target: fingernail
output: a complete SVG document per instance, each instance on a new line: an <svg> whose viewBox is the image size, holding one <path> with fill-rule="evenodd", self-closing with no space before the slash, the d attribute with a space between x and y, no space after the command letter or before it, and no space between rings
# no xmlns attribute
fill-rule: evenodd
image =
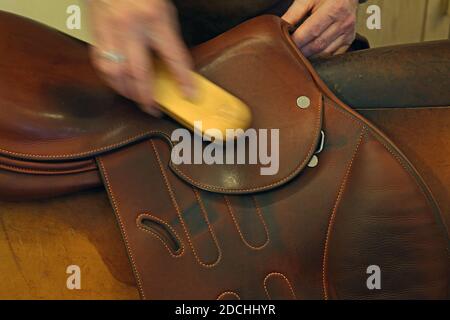
<svg viewBox="0 0 450 320"><path fill-rule="evenodd" d="M148 109L149 114L153 116L153 117L160 118L162 117L163 113L159 110L155 108L151 107L153 108Z"/></svg>
<svg viewBox="0 0 450 320"><path fill-rule="evenodd" d="M154 117L158 118L162 117L162 112L158 109L153 106L154 105L144 104L146 105L141 105L141 109L146 113Z"/></svg>
<svg viewBox="0 0 450 320"><path fill-rule="evenodd" d="M182 88L183 93L187 99L192 100L194 100L196 98L197 94L197 90L193 86L187 85L183 85Z"/></svg>

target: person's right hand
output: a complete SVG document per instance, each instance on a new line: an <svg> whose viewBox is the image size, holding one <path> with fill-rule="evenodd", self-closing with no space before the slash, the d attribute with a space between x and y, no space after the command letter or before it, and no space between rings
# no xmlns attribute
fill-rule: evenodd
<svg viewBox="0 0 450 320"><path fill-rule="evenodd" d="M158 55L169 67L179 84L182 91L187 96L193 95L194 88L191 74L192 64L190 55L179 34L179 28L175 6L167 0L91 0L89 3L91 15L91 19L96 45L92 47L91 53L93 64L110 86L122 95L137 102L144 111L155 116L160 115L160 111L154 106L152 87L154 74L153 74L152 51Z"/></svg>

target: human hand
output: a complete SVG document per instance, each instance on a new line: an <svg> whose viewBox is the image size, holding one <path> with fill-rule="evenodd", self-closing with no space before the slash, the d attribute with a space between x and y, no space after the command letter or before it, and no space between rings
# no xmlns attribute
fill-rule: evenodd
<svg viewBox="0 0 450 320"><path fill-rule="evenodd" d="M166 63L178 82L183 93L187 96L192 96L194 92L193 80L190 71L192 67L191 57L179 33L179 26L175 7L167 0L89 0L92 27L96 43L91 49L91 56L93 64L107 83L120 94L137 102L144 111L155 116L159 116L160 112L154 105L152 88L154 75L153 66L153 54L155 54Z"/></svg>
<svg viewBox="0 0 450 320"><path fill-rule="evenodd" d="M297 24L310 13L310 15L293 34L293 38L298 47L306 57L334 55L345 52L350 46L355 38L356 32L356 16L358 0L295 0L289 9L282 18L293 25Z"/></svg>

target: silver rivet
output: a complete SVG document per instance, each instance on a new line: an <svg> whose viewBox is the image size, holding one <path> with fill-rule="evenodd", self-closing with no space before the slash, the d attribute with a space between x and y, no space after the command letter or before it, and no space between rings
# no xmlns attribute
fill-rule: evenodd
<svg viewBox="0 0 450 320"><path fill-rule="evenodd" d="M311 159L308 165L308 167L312 168L316 167L319 163L319 159L317 155L314 155Z"/></svg>
<svg viewBox="0 0 450 320"><path fill-rule="evenodd" d="M297 106L303 109L305 109L309 107L311 103L311 99L306 96L300 96L297 100Z"/></svg>

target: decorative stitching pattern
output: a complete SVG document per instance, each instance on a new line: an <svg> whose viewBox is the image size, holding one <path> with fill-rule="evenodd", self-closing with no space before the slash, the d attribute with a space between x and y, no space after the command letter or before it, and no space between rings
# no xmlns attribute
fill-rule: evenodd
<svg viewBox="0 0 450 320"><path fill-rule="evenodd" d="M172 228L169 224L162 220L152 215L147 213L143 213L138 216L136 220L137 226L139 229L152 235L162 242L169 252L171 256L175 258L179 258L183 256L185 251L185 248L183 243L174 228ZM181 245L180 252L179 254L174 254L167 244L157 233L143 227L140 223L142 217L148 217L157 221L163 224L171 230L176 239L180 244Z"/></svg>
<svg viewBox="0 0 450 320"><path fill-rule="evenodd" d="M398 151L393 150L392 147L387 144L384 138L377 133L374 129L370 127L366 127L368 135L369 133L371 137L375 138L375 140L383 145L386 150L390 153L407 172L414 182L418 187L423 195L428 199L428 205L431 206L429 202L430 197L420 185L417 178L414 176L417 175L420 177L419 180L423 180L418 173L414 173L414 171L409 163L405 163L403 157L398 154ZM357 123L361 126L365 126L361 119L357 118L343 109L335 102L331 101L332 107L350 120Z"/></svg>
<svg viewBox="0 0 450 320"><path fill-rule="evenodd" d="M431 210L432 210L430 202L430 196L425 192L424 188L420 186L414 173L409 164L405 163L402 157L397 154L398 152L392 149L385 141L383 137L379 137L377 132L373 128L369 127L365 127L364 123L359 119L355 117L344 109L344 110L334 101L330 100L331 102L331 106L347 118L352 121L367 129L367 134L370 134L371 137L374 137L377 142L381 143L384 147L396 160L407 172L421 192L425 197L428 201L427 202ZM419 174L420 179L422 179Z"/></svg>
<svg viewBox="0 0 450 320"><path fill-rule="evenodd" d="M182 224L183 230L193 253L196 259L199 264L206 268L211 268L216 266L220 262L218 261L212 264L207 264L201 261L199 258L191 239L183 218L178 204L176 200L175 195L172 189L166 173L163 167L161 159L154 143L151 139L150 143L156 156L158 164L160 168L165 184L173 205L175 209L181 224Z"/></svg>
<svg viewBox="0 0 450 320"><path fill-rule="evenodd" d="M330 217L328 225L326 237L324 246L322 266L322 280L324 299L328 300L329 296L328 291L328 285L328 257L329 245L332 231L334 226L336 215L337 210L341 200L346 186L348 182L353 165L355 159L359 149L361 145L366 131L365 127L363 127L356 146L351 159L344 176L337 196Z"/></svg>
<svg viewBox="0 0 450 320"><path fill-rule="evenodd" d="M419 184L419 180L420 181L424 182L419 173L414 172L413 166L405 161L404 157L397 151L390 146L387 142L383 136L370 126L366 126L363 121L350 113L337 104L336 102L328 98L331 102L331 106L337 111L350 120L354 122L367 129L367 133L372 137L378 142L383 145L386 150L394 157L399 164L403 167L419 189L422 194L426 198L429 209L433 211L433 206L438 206L433 198L432 194L426 192L426 187L425 189ZM439 213L442 216L440 209L438 208ZM434 201L434 205L432 204Z"/></svg>
<svg viewBox="0 0 450 320"><path fill-rule="evenodd" d="M257 247L250 245L246 239L245 238L239 226L233 213L233 210L230 202L227 196L225 195L224 194L224 199L227 206L227 208L239 234L241 239L244 243L247 246L251 249L256 250L261 250L263 249L269 244L270 240L268 229L266 224L263 218L262 214L254 196L252 196L253 200L256 210L257 214L263 225L266 235L266 240L263 245Z"/></svg>
<svg viewBox="0 0 450 320"><path fill-rule="evenodd" d="M210 223L204 203L197 189L193 187L192 188L192 189L199 204L200 209L208 226L209 232L212 238L217 250L218 254L218 256L215 263L218 264L220 261L222 257L222 251L220 247L216 236Z"/></svg>
<svg viewBox="0 0 450 320"><path fill-rule="evenodd" d="M227 295L231 295L235 296L238 300L241 300L240 296L236 293L232 291L228 291L224 292L218 296L216 300L222 300L223 297Z"/></svg>
<svg viewBox="0 0 450 320"><path fill-rule="evenodd" d="M301 169L304 168L315 151L316 144L314 140L304 160L287 176L273 183L263 186L253 188L229 190L229 189L199 183L183 172L176 165L171 165L171 168L177 172L182 177L193 185L197 186L203 189L212 191L236 193L243 192L261 191L270 188L280 185L288 181L298 174ZM108 151L117 148L125 146L130 143L154 135L161 135L167 138L166 134L160 131L148 131L129 138L118 143L80 153L56 155L44 155L28 154L13 152L0 148L0 151L13 156L20 157L40 159L64 159L76 157L89 156L99 152ZM323 106L324 103L322 94L320 94L319 99L320 103L318 107L318 111L316 117L314 133L318 136L321 127Z"/></svg>
<svg viewBox="0 0 450 320"><path fill-rule="evenodd" d="M111 186L109 178L108 173L101 158L97 158L98 162L104 177L105 183L108 190L117 220L118 220L126 248L131 261L132 267L135 277L137 281L138 289L142 298L145 300L146 299L141 279L140 274L137 268L132 250L130 246L127 233L121 217L119 209L119 205L117 201Z"/></svg>
<svg viewBox="0 0 450 320"><path fill-rule="evenodd" d="M262 210L256 198L256 196L252 195L252 199L258 215L259 215L260 218L265 230L267 238L267 242L266 243L263 247L264 247L269 244L270 240L270 236L267 224L264 219L264 217L262 213Z"/></svg>
<svg viewBox="0 0 450 320"><path fill-rule="evenodd" d="M263 283L265 292L268 298L268 299L272 300L272 299L267 288L267 281L270 277L274 277L276 276L280 277L286 281L293 297L295 299L297 299L293 287L290 282L288 278L283 274L278 272L272 272L266 276Z"/></svg>

